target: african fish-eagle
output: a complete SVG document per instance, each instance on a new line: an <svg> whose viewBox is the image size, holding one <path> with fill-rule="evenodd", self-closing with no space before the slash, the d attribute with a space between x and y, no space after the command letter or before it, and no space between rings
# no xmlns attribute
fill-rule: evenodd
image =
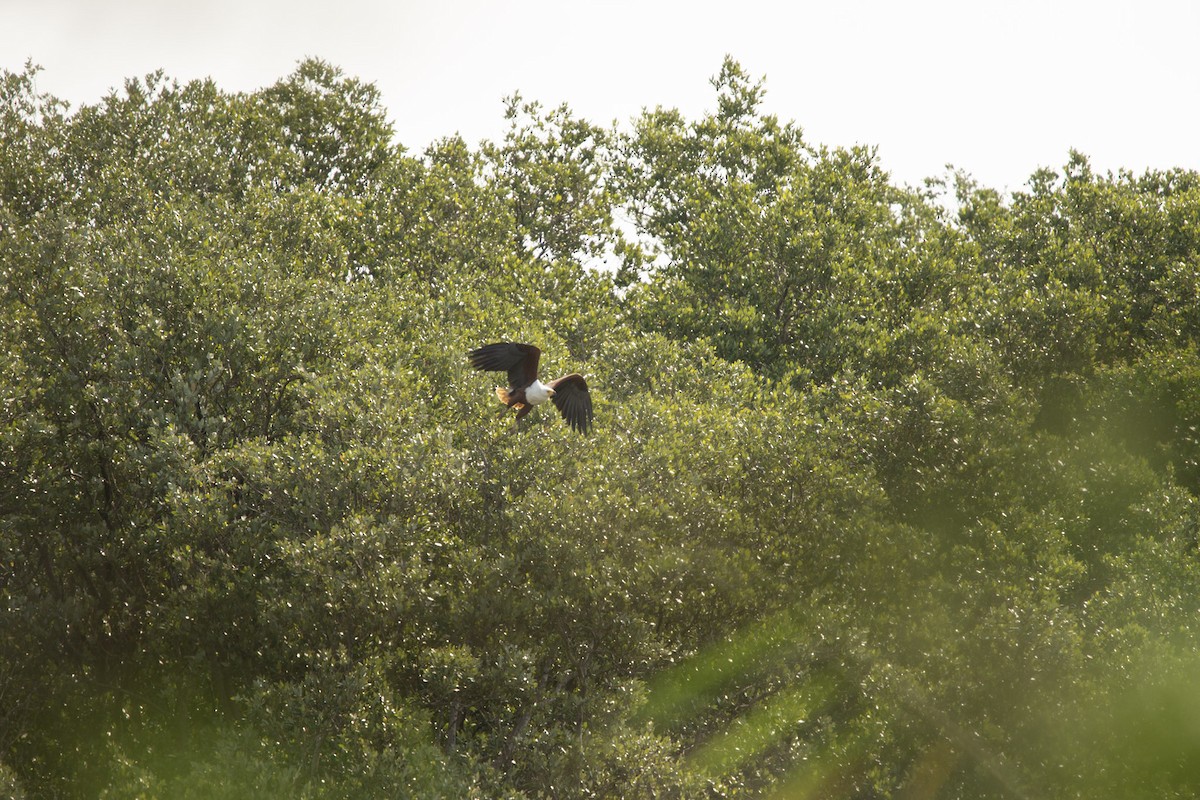
<svg viewBox="0 0 1200 800"><path fill-rule="evenodd" d="M507 372L509 387L496 387L495 394L509 408L516 408L518 422L535 407L548 399L552 401L568 424L577 431L587 434L593 419L592 401L585 379L579 373L573 373L547 383L538 380L538 367L541 351L536 346L522 343L500 342L483 346L468 353L470 364L475 370Z"/></svg>

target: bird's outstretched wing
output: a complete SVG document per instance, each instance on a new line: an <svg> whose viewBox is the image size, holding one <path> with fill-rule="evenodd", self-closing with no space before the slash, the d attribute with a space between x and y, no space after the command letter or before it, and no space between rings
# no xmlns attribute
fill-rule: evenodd
<svg viewBox="0 0 1200 800"><path fill-rule="evenodd" d="M521 343L501 342L486 345L469 352L468 356L471 366L477 370L507 372L509 383L512 388L522 388L529 385L537 378L538 364L540 357L540 350L535 346Z"/></svg>
<svg viewBox="0 0 1200 800"><path fill-rule="evenodd" d="M551 399L566 422L579 433L587 433L593 421L593 409L591 397L585 379L576 372L555 380L549 384L555 393Z"/></svg>

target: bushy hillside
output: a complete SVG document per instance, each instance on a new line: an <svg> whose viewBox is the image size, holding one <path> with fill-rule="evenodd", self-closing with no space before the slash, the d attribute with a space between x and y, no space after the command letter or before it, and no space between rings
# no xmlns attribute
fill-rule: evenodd
<svg viewBox="0 0 1200 800"><path fill-rule="evenodd" d="M1078 153L1007 198L959 173L919 189L894 185L871 150L823 148L759 109L763 88L729 60L714 79L714 111L694 121L663 107L614 130L513 97L508 136L476 148L450 137L417 154L395 144L375 87L309 60L272 87L248 95L152 75L77 111L36 91L35 70L2 75L0 117L0 795L58 798L1191 797L1200 785L1196 648L1200 625L1200 174L1185 171L1097 175ZM493 377L470 371L467 350L504 338L539 344L545 373L584 372L596 403L596 427L581 437L545 406L518 429L492 397Z"/></svg>

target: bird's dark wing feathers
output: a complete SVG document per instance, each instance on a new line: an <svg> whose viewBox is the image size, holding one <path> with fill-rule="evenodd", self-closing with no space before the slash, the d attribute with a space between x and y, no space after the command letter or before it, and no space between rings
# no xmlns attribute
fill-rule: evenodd
<svg viewBox="0 0 1200 800"><path fill-rule="evenodd" d="M498 371L507 372L509 383L512 388L522 388L531 384L537 377L538 364L540 357L540 351L536 346L520 343L503 342L485 345L467 354L472 367L481 371Z"/></svg>
<svg viewBox="0 0 1200 800"><path fill-rule="evenodd" d="M572 428L581 433L587 433L593 421L593 409L591 397L585 379L576 372L555 380L549 384L555 391L552 401L564 419Z"/></svg>

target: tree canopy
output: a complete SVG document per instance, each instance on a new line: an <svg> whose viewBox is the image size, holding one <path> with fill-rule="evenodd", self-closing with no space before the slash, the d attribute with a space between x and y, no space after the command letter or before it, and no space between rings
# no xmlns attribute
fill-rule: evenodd
<svg viewBox="0 0 1200 800"><path fill-rule="evenodd" d="M77 110L36 90L36 67L0 75L0 763L0 792L17 797L327 798L1192 797L1200 786L1200 735L1194 727L1200 575L1200 174L1187 170L1100 174L1076 151L1008 197L954 172L917 187L895 185L872 149L824 147L762 109L765 84L728 59L713 79L714 110L695 120L664 106L610 128L516 96L506 102L507 135L476 146L451 136L414 153L395 141L376 87L315 59L252 94L151 74ZM595 427L585 438L543 413L514 429L465 353L500 339L537 343L546 373L584 372L596 403Z"/></svg>

